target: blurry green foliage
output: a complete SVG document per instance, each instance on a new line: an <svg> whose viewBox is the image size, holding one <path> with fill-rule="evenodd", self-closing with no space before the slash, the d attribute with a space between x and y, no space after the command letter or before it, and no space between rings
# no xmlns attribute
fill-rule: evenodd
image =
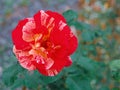
<svg viewBox="0 0 120 90"><path fill-rule="evenodd" d="M64 11L63 16L67 19L65 20L69 23L68 24L72 22L79 17L78 16L78 15L75 11L69 10L65 12Z"/></svg>
<svg viewBox="0 0 120 90"><path fill-rule="evenodd" d="M60 79L61 74L58 75L54 77L49 77L41 75L38 71L30 72L22 68L19 64L20 63L17 63L13 65L6 69L3 73L3 80L6 85L12 88L12 90L17 88L21 86L26 86L28 88L34 89L38 87L40 84L44 85L48 85L46 84L56 81L59 77Z"/></svg>
<svg viewBox="0 0 120 90"><path fill-rule="evenodd" d="M115 80L120 81L120 60L114 60L110 62L110 68L112 75L112 76Z"/></svg>

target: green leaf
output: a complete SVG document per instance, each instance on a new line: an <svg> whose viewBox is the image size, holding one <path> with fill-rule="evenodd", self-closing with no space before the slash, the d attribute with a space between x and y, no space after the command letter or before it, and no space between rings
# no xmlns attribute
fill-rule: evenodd
<svg viewBox="0 0 120 90"><path fill-rule="evenodd" d="M23 86L24 86L24 80L25 82L24 78L20 78L16 79L14 83L11 87L12 90L16 90L16 88Z"/></svg>
<svg viewBox="0 0 120 90"><path fill-rule="evenodd" d="M80 56L78 62L77 60L77 64L84 68L85 69L91 72L95 72L98 68L98 63L97 62L86 57Z"/></svg>
<svg viewBox="0 0 120 90"><path fill-rule="evenodd" d="M90 85L90 81L86 79L81 79L80 76L78 77L68 77L66 80L66 84L69 89L70 90L92 90L91 86Z"/></svg>
<svg viewBox="0 0 120 90"><path fill-rule="evenodd" d="M41 83L42 85L42 82L40 78L39 79L40 75L40 74L36 72L38 71L32 72L28 72L28 70L25 74L25 79L24 77L25 81L25 86L31 89L37 88Z"/></svg>
<svg viewBox="0 0 120 90"><path fill-rule="evenodd" d="M83 31L86 30L84 31L88 30L91 30L92 29L91 25L86 23L75 20L71 20L73 21L69 22L69 25L72 26L72 25L76 27L76 29Z"/></svg>
<svg viewBox="0 0 120 90"><path fill-rule="evenodd" d="M94 38L94 32L90 30L84 30L81 35L82 36L82 40L88 42L93 40Z"/></svg>
<svg viewBox="0 0 120 90"><path fill-rule="evenodd" d="M62 77L62 72L58 74L59 75L53 76L54 77L40 75L40 77L39 77L43 84L45 84L45 85L53 82L59 79L60 79L61 75Z"/></svg>
<svg viewBox="0 0 120 90"><path fill-rule="evenodd" d="M73 10L69 10L65 12L64 11L63 15L66 19L66 20L68 23L72 21L73 21L78 18L78 14L74 11Z"/></svg>
<svg viewBox="0 0 120 90"><path fill-rule="evenodd" d="M111 89L114 90L120 90L119 86L118 88L116 87Z"/></svg>
<svg viewBox="0 0 120 90"><path fill-rule="evenodd" d="M84 22L78 22L81 24L83 32L84 31L88 31L93 29L93 27L91 25Z"/></svg>
<svg viewBox="0 0 120 90"><path fill-rule="evenodd" d="M67 75L72 76L77 76L83 74L83 70L77 67L75 63L73 63L72 66L69 67L64 69L67 74Z"/></svg>
<svg viewBox="0 0 120 90"><path fill-rule="evenodd" d="M112 73L113 78L116 80L120 80L120 60L114 60L110 62L109 66Z"/></svg>
<svg viewBox="0 0 120 90"><path fill-rule="evenodd" d="M119 70L120 70L120 60L114 60L110 62L110 69L114 71Z"/></svg>
<svg viewBox="0 0 120 90"><path fill-rule="evenodd" d="M17 78L17 74L20 72L24 71L24 69L17 63L15 64L14 64L11 66L7 68L3 71L3 77L2 78L4 83L8 86L12 85Z"/></svg>
<svg viewBox="0 0 120 90"><path fill-rule="evenodd" d="M103 85L99 90L110 90L108 86Z"/></svg>

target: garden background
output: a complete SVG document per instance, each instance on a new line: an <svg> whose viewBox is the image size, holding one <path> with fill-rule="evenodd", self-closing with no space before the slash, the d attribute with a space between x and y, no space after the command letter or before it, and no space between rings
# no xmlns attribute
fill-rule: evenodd
<svg viewBox="0 0 120 90"><path fill-rule="evenodd" d="M0 90L120 90L120 0L0 0ZM73 63L71 67L64 69L58 76L52 77L47 77L42 75L35 71L31 73L21 67L17 62L17 60L12 51L12 46L13 46L11 38L11 32L13 28L17 25L18 21L26 17L30 17L34 15L37 11L42 9L45 10L49 10L56 11L62 14L66 19L69 26L71 26L71 29L76 32L79 42L79 46L76 51L72 56Z"/></svg>

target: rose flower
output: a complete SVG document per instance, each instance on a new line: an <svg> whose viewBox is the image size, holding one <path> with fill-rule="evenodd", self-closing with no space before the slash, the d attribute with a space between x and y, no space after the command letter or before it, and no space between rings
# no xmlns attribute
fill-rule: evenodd
<svg viewBox="0 0 120 90"><path fill-rule="evenodd" d="M73 63L72 62L70 56L76 49L78 45L78 42L76 37L72 32L66 22L63 16L55 12L50 11L46 11L40 10L42 11L38 11L33 17L22 19L24 20L19 21L18 25L16 27L12 32L12 38L14 46L13 47L13 51L17 58L21 66L29 70L29 71L38 69L37 70L42 74L48 76L54 76L58 74L64 67L69 66Z"/></svg>

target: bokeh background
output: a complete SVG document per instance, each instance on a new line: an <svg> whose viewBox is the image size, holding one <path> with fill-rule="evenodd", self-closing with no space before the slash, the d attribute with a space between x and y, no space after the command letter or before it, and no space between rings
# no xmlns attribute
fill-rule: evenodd
<svg viewBox="0 0 120 90"><path fill-rule="evenodd" d="M102 72L102 76L100 80L99 81L100 83L95 84L97 82L94 80L92 80L91 83L94 84L93 87L94 89L91 90L120 90L120 82L118 81L114 81L110 74L109 68L108 64L113 60L120 59L120 0L0 0L0 90L10 90L10 88L5 85L2 80L3 71L8 67L12 65L16 62L16 59L13 54L12 49L13 44L12 43L11 36L11 32L15 27L17 25L18 21L24 18L33 16L38 10L49 10L56 11L62 14L64 12L68 10L72 10L77 13L77 21L82 22L82 24L72 24L69 22L69 26L73 26L72 29L75 29L77 33L79 41L81 46L83 45L83 49L78 49L76 53L80 55L82 51L82 56L88 57L96 62L100 62L102 63L101 68L103 68L101 72ZM70 84L65 84L66 89L62 89L58 88L53 90L72 90L68 88ZM46 90L52 90L52 85L48 85ZM84 29L88 29L91 28L90 31L84 32ZM76 58L80 58L77 56L73 55L73 59ZM85 65L93 65L90 63L88 64L82 64ZM92 34L97 34L95 35L100 37L96 37ZM23 88L22 88L22 90L28 90ZM90 90L92 89L83 89L86 90ZM98 70L96 73L100 73ZM84 66L82 67L86 67L88 66ZM21 86L20 88L17 89L21 89ZM66 14L63 15L66 16ZM70 18L69 16L68 19ZM85 85L84 81L83 82ZM105 88L100 88L103 87ZM42 90L44 89L39 89Z"/></svg>

